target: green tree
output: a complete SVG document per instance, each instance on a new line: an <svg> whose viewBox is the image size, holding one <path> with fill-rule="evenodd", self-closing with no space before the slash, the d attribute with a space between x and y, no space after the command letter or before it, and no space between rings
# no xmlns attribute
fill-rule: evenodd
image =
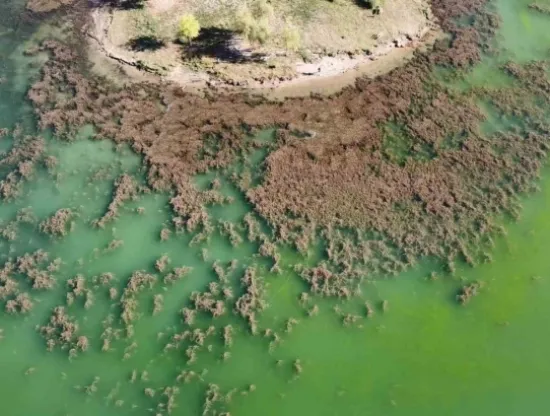
<svg viewBox="0 0 550 416"><path fill-rule="evenodd" d="M180 41L184 42L188 42L198 37L200 30L200 25L198 21L195 16L189 14L183 16L180 20L178 32L178 37Z"/></svg>

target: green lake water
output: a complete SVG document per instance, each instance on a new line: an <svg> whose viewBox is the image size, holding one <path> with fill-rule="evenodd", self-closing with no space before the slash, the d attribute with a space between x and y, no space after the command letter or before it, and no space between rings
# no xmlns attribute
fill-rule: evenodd
<svg viewBox="0 0 550 416"><path fill-rule="evenodd" d="M178 385L175 415L201 415L209 383L216 383L224 394L234 390L232 401L213 405L234 415L500 415L543 415L550 409L550 169L544 169L538 193L524 196L521 220L506 224L507 235L495 238L491 264L459 268L454 276L445 275L435 261L423 258L416 267L393 278L380 277L365 284L359 299L346 302L311 298L307 307L319 306L319 315L309 317L298 298L307 288L292 269L297 262L314 261L314 249L307 260L288 249L281 248L281 274L269 273L269 261L257 257L258 245L245 241L234 247L227 236L216 230L207 242L191 244L193 234L174 234L166 241L160 241L160 231L170 224L171 214L168 194L147 194L125 204L118 219L99 230L89 224L103 215L110 201L115 179L124 172L144 180L140 157L124 146L117 148L109 141L90 141L84 128L77 140L68 144L46 136L47 154L57 157L59 164L51 173L40 167L17 201L0 203L1 227L15 220L18 211L29 206L40 222L62 208L70 208L77 213L72 231L64 238L51 238L38 232L37 227L20 223L15 241L0 240L0 261L41 248L62 261L55 290L34 294L35 308L26 316L0 314L0 414L5 416L124 415L166 414L158 404L166 402L163 387ZM139 294L141 318L134 323L135 338L114 341L110 352L101 352L103 321L120 313L103 287L94 291L95 303L87 310L79 299L67 309L90 339L90 349L70 360L66 351L47 352L44 340L35 328L46 323L53 307L65 304L66 280L80 273L88 279L105 272L115 273L115 287L121 291L133 270L154 271L155 261L165 254L172 260L169 267L192 266L192 272L168 290L158 285ZM212 269L215 261L224 266L237 259L237 267L228 277L236 291L244 267L254 266L266 284L268 307L262 314L258 326L278 332L282 341L270 349L271 337L251 336L244 320L230 314L213 321L199 315L197 324L205 328L213 324L218 331L204 343L212 347L199 352L197 362L188 365L183 350L162 351L172 334L183 330L179 310L187 304L191 292L204 290L215 277ZM21 2L4 2L0 6L0 76L6 79L0 86L0 127L11 127L20 122L28 132L34 130L35 118L24 97L30 81L37 76L42 57L25 57L23 51L33 39L60 32L50 28L37 30L37 22L21 17ZM497 0L494 5L503 19L497 39L498 55L484 59L460 85L504 85L509 81L498 68L501 63L511 59L522 63L550 58L550 17L527 9L528 0ZM213 222L229 221L240 227L249 208L241 194L221 177L223 194L234 197L232 203L208 209ZM466 282L483 281L482 292L464 307L455 302L458 289ZM229 323L235 330L233 346L225 347L218 330ZM335 309L363 316L359 321L345 327ZM176 376L184 369L200 374L190 383L175 383ZM164 310L153 317L153 296L163 294ZM8 151L12 144L10 137L0 139L0 150ZM365 300L376 309L372 318L365 318ZM289 317L299 321L289 333L284 329ZM214 173L196 179L198 187L212 179ZM123 240L120 248L105 250L112 240ZM154 398L144 394L146 387L155 390ZM294 366L298 359L303 371L297 375ZM488 121L500 129L499 119ZM428 279L433 270L440 278ZM130 380L135 369L138 380ZM379 306L386 300L387 311ZM95 389L86 389L96 380Z"/></svg>

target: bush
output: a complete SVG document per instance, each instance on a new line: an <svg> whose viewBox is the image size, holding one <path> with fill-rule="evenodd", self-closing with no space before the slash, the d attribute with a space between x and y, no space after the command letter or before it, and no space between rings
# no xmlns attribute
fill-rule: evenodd
<svg viewBox="0 0 550 416"><path fill-rule="evenodd" d="M379 10L381 9L382 5L382 0L362 0L363 3L370 9L374 11Z"/></svg>
<svg viewBox="0 0 550 416"><path fill-rule="evenodd" d="M284 44L286 49L290 50L295 51L299 49L301 44L301 39L300 32L295 27L291 26L286 26L283 31L282 36Z"/></svg>
<svg viewBox="0 0 550 416"><path fill-rule="evenodd" d="M251 42L265 43L269 37L270 34L269 19L273 14L273 8L264 0L258 0L251 4L250 8L246 5L242 7L236 12L235 19L234 29L245 37Z"/></svg>
<svg viewBox="0 0 550 416"><path fill-rule="evenodd" d="M200 30L200 25L198 21L195 16L188 14L190 15L184 15L180 20L178 32L178 39L183 42L188 42L198 37Z"/></svg>
<svg viewBox="0 0 550 416"><path fill-rule="evenodd" d="M254 18L260 20L264 19L268 19L273 16L274 12L273 7L265 0L257 0L251 3L250 9Z"/></svg>
<svg viewBox="0 0 550 416"><path fill-rule="evenodd" d="M153 16L146 11L142 10L137 10L132 12L132 16L137 33L141 37L148 37L155 38L159 37L160 23L157 18Z"/></svg>

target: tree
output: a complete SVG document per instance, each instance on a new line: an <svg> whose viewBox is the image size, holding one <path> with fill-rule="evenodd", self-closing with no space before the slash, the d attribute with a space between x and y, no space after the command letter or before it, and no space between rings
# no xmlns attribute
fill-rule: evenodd
<svg viewBox="0 0 550 416"><path fill-rule="evenodd" d="M273 7L264 0L256 0L250 4L250 7L246 4L239 8L235 14L234 29L241 34L251 42L265 43L269 37L271 32L269 24L269 20L273 15Z"/></svg>
<svg viewBox="0 0 550 416"><path fill-rule="evenodd" d="M200 25L197 19L193 15L189 14L183 16L180 20L178 33L178 37L180 41L184 42L188 42L198 37L200 30Z"/></svg>

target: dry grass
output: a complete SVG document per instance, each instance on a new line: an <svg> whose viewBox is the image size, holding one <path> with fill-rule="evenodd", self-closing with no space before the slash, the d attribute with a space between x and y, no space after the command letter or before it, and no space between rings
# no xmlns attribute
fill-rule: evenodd
<svg viewBox="0 0 550 416"><path fill-rule="evenodd" d="M267 50L284 49L283 34L289 25L297 26L302 40L302 48L314 53L328 53L355 52L374 48L377 43L390 41L404 34L414 35L418 30L420 22L426 22L430 13L426 0L385 0L383 8L383 13L379 16L374 16L372 10L361 6L355 0L274 0L269 3L273 9L273 13L269 19L270 36L264 46ZM244 3L252 5L255 0L150 0L147 9L125 13L149 13L162 21L162 27L174 29L180 16L187 13L195 14L203 27L233 28L235 14Z"/></svg>

